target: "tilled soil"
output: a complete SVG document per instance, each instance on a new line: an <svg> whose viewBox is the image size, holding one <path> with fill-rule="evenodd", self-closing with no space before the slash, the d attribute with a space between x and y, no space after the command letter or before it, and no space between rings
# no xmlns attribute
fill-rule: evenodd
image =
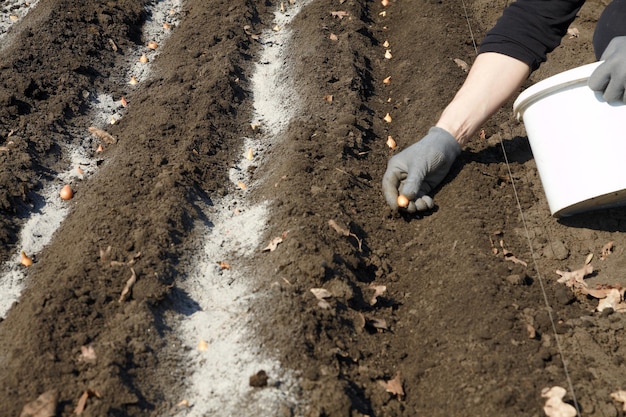
<svg viewBox="0 0 626 417"><path fill-rule="evenodd" d="M474 138L434 197L438 208L420 218L391 212L385 204L379 187L389 156L423 136L466 77L454 58L472 63L476 43L495 22L506 2L479 0L452 2L391 0L389 5L362 0L312 0L292 22L293 37L284 64L290 68L298 112L280 139L250 174L263 185L247 195L229 181L228 170L239 158L243 137L263 138L263 127L251 129L252 100L249 80L264 39L254 35L270 28L280 2L186 0L181 21L161 48L149 80L131 89L121 68L135 59L127 51L150 40L141 37L147 1L88 2L41 0L25 18L13 26L0 49L0 151L0 261L5 262L20 251L17 238L27 212L37 208L38 193L68 165L67 146L77 146L90 125L89 100L98 90L129 101L124 118L107 129L118 141L92 157L99 162L96 174L75 183L68 217L27 272L28 287L0 325L0 415L18 416L24 405L48 390L58 390L57 415L71 415L82 392L93 390L82 415L171 415L184 394L185 377L175 345L176 333L163 320L175 306L171 295L194 263L195 222L205 221L198 202L216 201L229 194L271 203L271 217L265 241L282 234L284 240L274 251L229 261L258 271L250 280L259 296L249 309L257 317L258 343L301 377L299 406L285 405L284 416L542 415L541 389L559 384L569 390L565 400L573 402L568 374L583 416L617 416L624 412L609 394L624 387L623 315L596 309L598 301L558 284L556 270L579 269L590 252L595 270L589 285L624 283L626 212L622 209L603 210L558 221L551 217L523 127L511 117L511 102L485 125L483 138ZM529 78L529 83L594 60L590 40L604 1L589 0L574 23L581 35L566 38L547 64ZM118 301L131 272L127 265L111 266L99 254L109 246L114 261L131 261L137 281L128 300ZM96 346L97 361L79 360L82 346ZM388 392L384 383L398 377L404 393ZM320 304L311 288L325 288L332 295ZM614 242L613 253L599 259L604 244ZM397 151L386 146L388 135L398 143ZM383 294L373 299L375 287L386 286Z"/></svg>

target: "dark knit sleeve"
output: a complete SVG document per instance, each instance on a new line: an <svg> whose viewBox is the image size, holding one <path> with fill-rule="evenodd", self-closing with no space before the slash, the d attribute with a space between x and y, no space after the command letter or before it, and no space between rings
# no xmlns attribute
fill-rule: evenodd
<svg viewBox="0 0 626 417"><path fill-rule="evenodd" d="M481 44L480 52L497 52L520 60L528 64L532 71L536 70L542 62L546 61L547 54L552 51L559 45L569 26L586 0L517 0L506 8L494 27L488 32Z"/></svg>

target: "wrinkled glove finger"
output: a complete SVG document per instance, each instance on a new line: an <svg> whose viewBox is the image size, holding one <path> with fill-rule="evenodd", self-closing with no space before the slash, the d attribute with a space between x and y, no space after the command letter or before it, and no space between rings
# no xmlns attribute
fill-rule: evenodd
<svg viewBox="0 0 626 417"><path fill-rule="evenodd" d="M620 101L624 101L624 89L625 91L624 82L621 80L615 79L611 79L605 89L603 96L606 101L610 103Z"/></svg>
<svg viewBox="0 0 626 417"><path fill-rule="evenodd" d="M433 199L429 196L428 195L424 195L420 197L414 202L417 211L424 211L432 209L434 207L434 203Z"/></svg>
<svg viewBox="0 0 626 417"><path fill-rule="evenodd" d="M401 172L396 168L388 168L383 177L383 181L382 186L384 196L387 203L392 209L397 210L398 208L397 199L399 194L398 192L398 188L403 177L406 177L406 173Z"/></svg>
<svg viewBox="0 0 626 417"><path fill-rule="evenodd" d="M409 200L414 201L419 195L421 189L425 187L429 189L421 191L430 191L430 187L424 182L424 174L420 171L414 170L412 173L411 171L402 184L400 188L400 193L408 198Z"/></svg>
<svg viewBox="0 0 626 417"><path fill-rule="evenodd" d="M611 79L611 73L607 63L603 63L595 69L589 78L588 82L588 86L593 90L602 92L605 90Z"/></svg>

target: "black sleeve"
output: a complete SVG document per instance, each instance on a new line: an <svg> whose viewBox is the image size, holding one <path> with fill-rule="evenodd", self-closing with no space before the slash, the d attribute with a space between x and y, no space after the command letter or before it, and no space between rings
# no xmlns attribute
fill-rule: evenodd
<svg viewBox="0 0 626 417"><path fill-rule="evenodd" d="M532 71L536 70L542 62L546 61L547 54L552 51L559 45L569 26L586 0L517 0L506 8L494 27L487 33L480 47L480 52L497 52L520 60L528 64Z"/></svg>

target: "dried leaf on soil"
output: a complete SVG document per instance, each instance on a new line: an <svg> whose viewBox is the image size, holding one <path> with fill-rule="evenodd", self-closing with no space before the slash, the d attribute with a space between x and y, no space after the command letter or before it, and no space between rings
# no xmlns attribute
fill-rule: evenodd
<svg viewBox="0 0 626 417"><path fill-rule="evenodd" d="M390 393L398 397L402 397L405 395L403 389L403 384L401 378L400 371L392 379L387 381L379 380L379 383L385 388L386 392Z"/></svg>
<svg viewBox="0 0 626 417"><path fill-rule="evenodd" d="M623 302L623 292L613 287L608 293L605 298L601 299L596 309L600 312L608 308L610 308L617 312L622 312L626 311L626 303Z"/></svg>
<svg viewBox="0 0 626 417"><path fill-rule="evenodd" d="M384 331L389 330L385 319L378 318L374 317L369 317L365 316L366 324L372 327L378 331L380 332Z"/></svg>
<svg viewBox="0 0 626 417"><path fill-rule="evenodd" d="M577 270L573 271L564 271L556 270L556 273L562 277L557 280L558 283L563 283L567 286L576 288L585 287L588 285L584 281L584 277L594 272L591 264L586 264L581 268Z"/></svg>
<svg viewBox="0 0 626 417"><path fill-rule="evenodd" d="M272 239L269 243L262 251L268 251L272 252L277 249L278 245L283 242L283 237L281 236L277 236Z"/></svg>
<svg viewBox="0 0 626 417"><path fill-rule="evenodd" d="M85 391L84 391L80 398L79 399L76 407L74 411L74 414L79 415L85 410L88 398L92 397L96 396L94 397L100 398L101 396L99 392L89 389Z"/></svg>
<svg viewBox="0 0 626 417"><path fill-rule="evenodd" d="M460 59L456 58L453 59L453 60L464 72L468 72L470 68L470 66L464 61Z"/></svg>
<svg viewBox="0 0 626 417"><path fill-rule="evenodd" d="M500 243L500 245L502 249L504 257L504 259L524 266L525 267L527 267L527 263L524 261L519 259L513 255L513 253L508 250L504 247L504 242L501 238Z"/></svg>
<svg viewBox="0 0 626 417"><path fill-rule="evenodd" d="M323 288L311 288L310 290L313 295L319 300L323 300L323 299L332 297L333 295L331 292Z"/></svg>
<svg viewBox="0 0 626 417"><path fill-rule="evenodd" d="M614 246L614 242L610 241L603 246L601 250L601 254L600 259L603 260L607 259L609 255L613 252Z"/></svg>
<svg viewBox="0 0 626 417"><path fill-rule="evenodd" d="M382 295L386 292L386 286L382 285L378 285L378 286L374 285L370 285L369 289L370 288L374 290L374 294L370 300L370 305L375 305L377 302L377 298Z"/></svg>
<svg viewBox="0 0 626 417"><path fill-rule="evenodd" d="M37 399L24 405L19 417L53 417L56 415L56 411L58 399L58 392L55 390L49 390L40 395Z"/></svg>
<svg viewBox="0 0 626 417"><path fill-rule="evenodd" d="M547 417L575 417L577 414L576 408L562 401L566 393L565 389L558 386L549 388L544 388L542 391L541 396L547 399L544 407L544 411Z"/></svg>
<svg viewBox="0 0 626 417"><path fill-rule="evenodd" d="M94 362L97 360L97 356L95 350L92 345L83 345L85 346L81 346L81 353L79 357L79 360L87 362Z"/></svg>
<svg viewBox="0 0 626 417"><path fill-rule="evenodd" d="M344 11L332 11L330 12L333 17L336 17L340 19L340 20L349 15L348 12Z"/></svg>
<svg viewBox="0 0 626 417"><path fill-rule="evenodd" d="M114 137L105 131L101 129L92 126L88 128L88 129L90 133L107 144L114 144L118 141Z"/></svg>
<svg viewBox="0 0 626 417"><path fill-rule="evenodd" d="M613 400L623 403L622 406L622 410L626 412L626 391L622 390L618 390L618 391L611 393L610 395Z"/></svg>
<svg viewBox="0 0 626 417"><path fill-rule="evenodd" d="M362 247L362 242L356 235L352 233L346 228L339 225L338 223L331 219L328 223L335 231L347 237L353 237L358 243L359 251L361 251Z"/></svg>
<svg viewBox="0 0 626 417"><path fill-rule="evenodd" d="M135 272L133 268L130 268L132 274L130 278L128 279L124 288L123 289L119 299L118 302L122 302L126 300L130 295L132 288L136 282L136 276Z"/></svg>

